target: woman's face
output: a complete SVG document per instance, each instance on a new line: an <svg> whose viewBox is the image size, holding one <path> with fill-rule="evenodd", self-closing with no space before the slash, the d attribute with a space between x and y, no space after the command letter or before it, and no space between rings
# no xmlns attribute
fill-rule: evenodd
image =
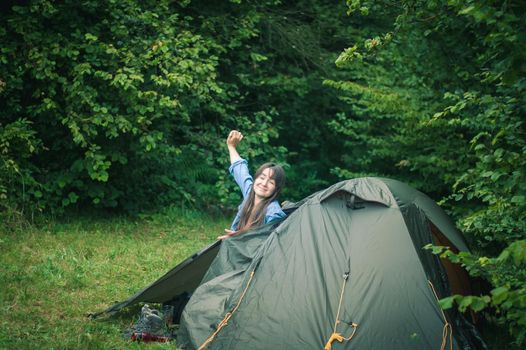
<svg viewBox="0 0 526 350"><path fill-rule="evenodd" d="M265 168L262 172L255 180L253 186L254 191L256 196L263 198L267 198L271 196L274 192L276 188L276 183L272 178L273 172L271 168Z"/></svg>

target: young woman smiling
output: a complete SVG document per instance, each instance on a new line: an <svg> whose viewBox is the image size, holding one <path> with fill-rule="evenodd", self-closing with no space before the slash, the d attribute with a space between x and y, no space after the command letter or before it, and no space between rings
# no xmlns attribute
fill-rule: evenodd
<svg viewBox="0 0 526 350"><path fill-rule="evenodd" d="M225 229L225 234L217 238L223 239L240 234L250 229L285 217L286 215L276 199L282 188L285 180L285 174L282 167L273 163L265 163L257 170L253 179L248 170L248 164L246 160L241 158L237 150L237 146L243 138L243 134L236 130L232 130L229 134L227 140L227 144L230 157L230 166L229 171L233 176L240 188L243 195L243 200L233 221L230 229Z"/></svg>

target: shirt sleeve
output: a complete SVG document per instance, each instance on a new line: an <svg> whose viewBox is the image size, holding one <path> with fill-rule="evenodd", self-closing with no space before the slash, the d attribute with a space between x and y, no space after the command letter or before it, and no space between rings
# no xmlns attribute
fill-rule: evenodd
<svg viewBox="0 0 526 350"><path fill-rule="evenodd" d="M267 208L267 209L264 221L265 224L273 221L285 218L286 216L281 207L277 201L273 201Z"/></svg>
<svg viewBox="0 0 526 350"><path fill-rule="evenodd" d="M248 162L244 159L239 159L229 166L229 172L234 178L236 182L240 188L244 198L249 194L252 188L253 179L249 172L248 166Z"/></svg>

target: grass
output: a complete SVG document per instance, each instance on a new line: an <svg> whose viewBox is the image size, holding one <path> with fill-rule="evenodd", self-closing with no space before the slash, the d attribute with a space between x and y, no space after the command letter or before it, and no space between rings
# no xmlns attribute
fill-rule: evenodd
<svg viewBox="0 0 526 350"><path fill-rule="evenodd" d="M174 344L140 344L123 339L122 331L132 323L139 312L100 321L91 321L86 315L105 309L114 302L123 300L152 282L178 263L214 240L229 224L228 219L219 219L187 211L170 209L160 214L146 216L140 219L119 218L107 219L73 219L68 222L55 222L14 232L0 232L0 349L140 349L146 346L150 349L176 349Z"/></svg>

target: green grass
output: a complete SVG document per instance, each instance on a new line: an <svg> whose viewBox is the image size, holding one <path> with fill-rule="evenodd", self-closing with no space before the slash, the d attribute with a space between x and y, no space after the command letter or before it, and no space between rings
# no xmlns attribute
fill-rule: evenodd
<svg viewBox="0 0 526 350"><path fill-rule="evenodd" d="M123 300L157 279L174 266L215 239L229 223L228 219L217 219L191 212L172 209L159 214L146 216L140 219L119 218L109 219L73 219L68 222L55 222L14 232L0 232L0 349L138 349L146 347L150 349L176 349L175 344L139 344L122 339L122 331L134 321L138 313L131 310L127 315L94 321L90 320L87 315L104 309L114 302Z"/></svg>

